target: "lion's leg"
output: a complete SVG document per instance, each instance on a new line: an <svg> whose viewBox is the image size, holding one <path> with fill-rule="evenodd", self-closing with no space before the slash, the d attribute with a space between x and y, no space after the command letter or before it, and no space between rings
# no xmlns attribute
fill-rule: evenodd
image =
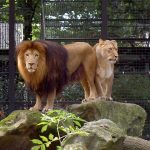
<svg viewBox="0 0 150 150"><path fill-rule="evenodd" d="M84 68L87 80L89 85L90 93L88 100L89 98L89 100L94 99L97 97L97 92L94 81L96 70L96 59L93 58L96 56L91 57L93 56L91 55L88 57L87 58L84 63ZM92 62L91 60L92 58Z"/></svg>
<svg viewBox="0 0 150 150"><path fill-rule="evenodd" d="M97 96L97 91L95 86L94 81L93 79L89 79L88 81L90 90L90 94L88 99L90 100L91 99L95 99Z"/></svg>
<svg viewBox="0 0 150 150"><path fill-rule="evenodd" d="M36 102L34 106L29 109L32 110L41 110L42 109L42 105L41 101L42 101L40 96L38 95L36 95Z"/></svg>
<svg viewBox="0 0 150 150"><path fill-rule="evenodd" d="M50 93L48 94L46 106L44 107L43 111L47 111L51 109L53 109L54 102L56 95L56 89L55 89Z"/></svg>
<svg viewBox="0 0 150 150"><path fill-rule="evenodd" d="M88 98L90 94L89 86L87 81L86 78L84 78L80 80L82 86L84 91L84 96L85 100L88 99Z"/></svg>

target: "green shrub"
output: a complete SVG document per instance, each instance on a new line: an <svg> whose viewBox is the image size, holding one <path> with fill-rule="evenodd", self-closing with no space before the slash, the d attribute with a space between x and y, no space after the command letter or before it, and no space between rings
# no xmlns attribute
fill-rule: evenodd
<svg viewBox="0 0 150 150"><path fill-rule="evenodd" d="M60 146L57 146L57 150L62 150L62 144L65 139L67 136L68 135L78 134L82 136L87 136L88 134L88 133L79 129L81 127L81 123L83 123L86 121L76 116L75 114L66 112L67 111L59 110L51 110L46 113L47 114L42 114L41 122L37 125L41 127L41 134L38 139L33 139L32 142L33 142L35 146L32 147L32 150L46 150L46 148L50 146L53 142L58 141L60 144ZM56 130L56 135L52 134L54 133L49 133L44 135L43 133L45 133L50 130L48 129L51 128L55 130Z"/></svg>

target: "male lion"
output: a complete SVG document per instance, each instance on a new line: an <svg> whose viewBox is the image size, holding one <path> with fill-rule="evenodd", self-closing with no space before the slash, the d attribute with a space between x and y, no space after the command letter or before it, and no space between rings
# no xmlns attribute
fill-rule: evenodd
<svg viewBox="0 0 150 150"><path fill-rule="evenodd" d="M95 52L96 50L97 63L95 79L95 81L97 92L99 97L103 97L108 99L111 100L112 100L111 93L112 95L112 88L114 76L114 65L118 59L118 49L117 42L114 40L104 40L100 39L98 43L94 46Z"/></svg>
<svg viewBox="0 0 150 150"><path fill-rule="evenodd" d="M82 84L85 91L85 99L90 100L96 98L97 94L96 88L94 82L95 73L96 65L96 57L95 53L92 48L88 43L80 42L75 43L62 46L54 42L41 40L36 41L24 41L17 45L16 51L17 55L17 62L18 70L28 86L36 93L36 104L30 109L38 110L42 110L42 98L47 96L47 103L43 110L53 109L54 100L56 96L68 82L74 80L80 80ZM89 89L89 95L86 94L87 85Z"/></svg>

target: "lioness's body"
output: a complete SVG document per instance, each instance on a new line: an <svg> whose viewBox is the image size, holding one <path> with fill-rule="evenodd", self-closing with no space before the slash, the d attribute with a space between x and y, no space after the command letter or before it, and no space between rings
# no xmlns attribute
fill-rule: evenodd
<svg viewBox="0 0 150 150"><path fill-rule="evenodd" d="M87 100L94 99L97 95L96 88L94 82L96 62L96 57L95 53L92 48L89 44L83 42L79 42L63 46L60 45L54 42L46 41L42 41L25 41L21 43L17 46L17 59L18 69L21 75L25 81L29 86L36 94L36 103L32 109L36 109L37 110L41 109L42 104L41 99L46 96L47 98L47 103L44 109L47 110L53 108L54 100L58 92L61 91L62 87L67 84L70 80L75 79L80 80L82 84L85 91L85 97ZM87 92L87 88L89 88L88 90ZM77 74L77 79L76 77Z"/></svg>
<svg viewBox="0 0 150 150"><path fill-rule="evenodd" d="M111 93L112 95L112 88L114 76L114 65L118 59L118 51L117 42L114 40L110 40L102 41L104 40L99 40L99 44L98 42L94 47L95 52L96 50L97 63L95 79L95 81L97 92L99 97L103 97L112 100Z"/></svg>

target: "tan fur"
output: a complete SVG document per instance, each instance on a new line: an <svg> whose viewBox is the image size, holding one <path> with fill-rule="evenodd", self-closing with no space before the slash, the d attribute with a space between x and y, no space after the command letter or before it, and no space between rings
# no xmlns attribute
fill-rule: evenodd
<svg viewBox="0 0 150 150"><path fill-rule="evenodd" d="M19 49L20 50L21 48L21 53L17 52L20 54L17 57L17 63L19 71L24 80L28 83L32 83L32 84L36 90L38 83L40 83L42 80L44 75L47 70L45 63L46 64L45 56L45 52L44 47L42 47L40 43L37 43L37 44L40 48L38 50L40 53L39 61L41 65L39 65L37 71L33 74L29 74L27 70L24 65L25 64L24 59L24 54L27 50L27 47L30 47L31 45L32 44L27 41L26 42L25 40L23 45L18 45L17 49Z"/></svg>
<svg viewBox="0 0 150 150"><path fill-rule="evenodd" d="M118 59L118 49L117 42L114 40L106 40L104 41L100 39L98 43L94 46L95 52L96 50L97 63L95 79L95 81L97 92L99 97L103 97L112 100L111 93L112 95L112 88L114 76L114 65Z"/></svg>
<svg viewBox="0 0 150 150"><path fill-rule="evenodd" d="M68 59L67 66L70 75L73 74L78 67L79 66L82 64L84 70L83 70L81 75L80 76L80 81L82 85L84 90L85 98L87 101L93 99L97 97L97 92L95 88L94 80L95 74L96 64L96 60L95 53L92 48L88 43L84 42L74 42L76 43L66 45L64 46L67 50L69 58L68 56Z"/></svg>
<svg viewBox="0 0 150 150"><path fill-rule="evenodd" d="M96 64L96 57L95 52L92 48L88 43L81 42L77 42L72 44L65 45L64 48L56 43L52 42L44 41L24 41L17 46L17 63L18 69L21 75L25 81L36 94L36 104L31 109L38 110L42 108L42 100L43 96L47 96L47 103L44 109L47 110L53 108L54 100L56 95L67 82L73 80L78 80L82 82L83 88L85 92L85 97L88 101L97 97L97 93L96 88L94 83ZM39 53L39 58L36 71L31 73L27 69L25 64L30 62L25 62L25 52L29 50L32 51L37 50Z"/></svg>

